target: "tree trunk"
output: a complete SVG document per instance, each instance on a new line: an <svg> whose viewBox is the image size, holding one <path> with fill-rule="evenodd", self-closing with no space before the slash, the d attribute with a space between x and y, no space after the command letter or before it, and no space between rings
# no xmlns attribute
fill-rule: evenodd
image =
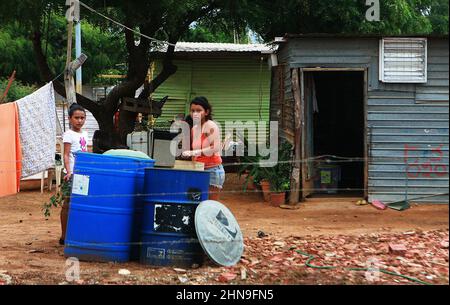
<svg viewBox="0 0 450 305"><path fill-rule="evenodd" d="M99 125L99 130L94 133L93 144L93 151L97 153L102 153L107 150L117 148L126 148L126 139L127 135L134 130L136 113L132 113L128 111L120 111L119 126L118 131L114 127L114 115L120 107L122 97L135 97L135 92L144 82L147 75L150 64L149 52L150 44L147 40L142 40L137 47L134 42L134 35L129 31L125 32L129 56L128 61L128 71L126 80L113 88L106 98L100 101L94 101L79 94L76 95L78 104L79 104L91 112ZM151 82L146 84L141 97L148 98L152 92L168 78L177 71L177 67L172 64L174 46L169 46L163 64L163 69ZM54 80L54 75L48 66L47 59L43 53L41 45L41 33L36 30L31 38L33 45L33 49L36 63L40 72L42 79L48 82ZM55 91L63 97L67 97L64 86L61 82L55 80L53 83ZM177 43L175 39L172 43Z"/></svg>

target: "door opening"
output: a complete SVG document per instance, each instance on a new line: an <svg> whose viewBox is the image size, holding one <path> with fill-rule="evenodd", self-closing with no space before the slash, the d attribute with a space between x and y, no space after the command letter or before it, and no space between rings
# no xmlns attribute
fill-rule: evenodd
<svg viewBox="0 0 450 305"><path fill-rule="evenodd" d="M364 71L317 71L315 72L305 72L305 95L304 99L305 105L305 149L309 151L308 155L313 157L307 163L308 168L304 172L309 173L313 188L310 196L329 195L350 196L364 196L365 178L364 180L365 160L364 138L365 122Z"/></svg>

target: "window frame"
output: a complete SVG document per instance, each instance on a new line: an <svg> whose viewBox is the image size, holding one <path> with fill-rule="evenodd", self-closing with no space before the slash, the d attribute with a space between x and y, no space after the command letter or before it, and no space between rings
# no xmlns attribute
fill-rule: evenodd
<svg viewBox="0 0 450 305"><path fill-rule="evenodd" d="M385 38L381 38L379 44L379 80L384 83L401 83L420 84L424 84L428 82L428 43L427 38L395 38L387 37ZM424 43L424 61L423 63L424 75L422 79L402 79L404 80L398 79L393 80L385 77L385 42L387 41L400 43L409 42L407 41L414 42L419 42L419 41ZM403 76L406 78L409 76Z"/></svg>

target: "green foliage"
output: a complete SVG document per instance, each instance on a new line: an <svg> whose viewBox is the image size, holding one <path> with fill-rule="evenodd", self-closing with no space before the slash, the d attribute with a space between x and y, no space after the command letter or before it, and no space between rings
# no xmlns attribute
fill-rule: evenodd
<svg viewBox="0 0 450 305"><path fill-rule="evenodd" d="M98 27L91 24L83 20L81 25L82 31L82 50L89 58L83 66L83 83L93 83L98 74L102 74L104 70L113 69L117 69L117 65L126 61L126 55L123 36L113 32L103 31ZM16 77L22 81L29 83L37 83L41 78L34 59L33 46L29 36L31 35L30 30L25 28L23 24L15 21L4 25L0 29L0 69L0 77L9 75L13 70L17 70ZM66 21L64 17L54 14L45 17L43 29L42 48L50 68L56 75L62 72L64 68L66 59L66 46L67 42L66 31ZM73 56L75 59L75 49Z"/></svg>
<svg viewBox="0 0 450 305"><path fill-rule="evenodd" d="M292 145L287 142L283 142L279 147L278 152L278 160L275 164L266 163L267 166L262 166L266 159L257 154L256 156L246 156L240 157L240 161L241 165L238 171L238 176L240 177L245 174L244 191L246 191L248 184L252 178L255 183L258 183L263 180L269 181L271 185L271 190L277 192L281 192L289 190L290 186L290 175L292 167L291 163L292 159ZM245 151L248 151L248 142L245 138L244 143Z"/></svg>
<svg viewBox="0 0 450 305"><path fill-rule="evenodd" d="M16 69L16 78L27 83L32 83L39 79L39 74L36 66L34 62L32 42L27 37L25 33L21 32L21 28L17 22L13 22L13 23L0 27L0 77L8 77Z"/></svg>
<svg viewBox="0 0 450 305"><path fill-rule="evenodd" d="M271 191L278 192L283 192L289 190L290 186L290 175L292 167L291 160L292 162L292 146L289 142L284 142L280 145L279 150L278 161L276 165L268 168L269 178L271 189Z"/></svg>
<svg viewBox="0 0 450 305"><path fill-rule="evenodd" d="M49 199L49 201L44 203L42 207L42 210L44 213L45 218L50 217L51 213L50 212L53 207L57 207L62 205L65 201L68 201L70 197L71 189L70 182L68 182L64 181L61 185L60 190L54 195Z"/></svg>
<svg viewBox="0 0 450 305"><path fill-rule="evenodd" d="M332 33L365 34L401 35L412 34L448 34L448 0L380 0L380 22L370 22L365 19L365 14L368 8L363 0L338 0L334 1L322 0L281 0L277 1L267 0L248 0L239 2L241 4L237 10L237 14L247 21L249 27L256 31L267 41L271 41L277 36L282 36L286 33Z"/></svg>
<svg viewBox="0 0 450 305"><path fill-rule="evenodd" d="M432 26L432 32L435 34L441 34L443 33L448 34L449 26L449 0L432 0L431 6L429 10L428 17Z"/></svg>
<svg viewBox="0 0 450 305"><path fill-rule="evenodd" d="M252 156L244 154L244 156L240 156L239 159L240 166L237 174L240 179L245 174L245 179L243 187L243 190L246 191L249 183L252 179L254 183L259 184L263 180L267 180L269 177L269 175L266 167L260 167L260 161L264 159L258 154ZM244 152L248 152L249 142L245 137L243 141L244 143Z"/></svg>
<svg viewBox="0 0 450 305"><path fill-rule="evenodd" d="M240 43L245 44L250 43L248 35L248 30L245 28L236 28L234 24L225 18L219 18L212 20L204 18L199 22L192 25L189 30L180 40L190 42L204 42L227 43Z"/></svg>
<svg viewBox="0 0 450 305"><path fill-rule="evenodd" d="M9 90L5 99L6 100L1 100L8 84L8 79L4 78L6 79L0 79L0 103L3 102L3 103L16 101L23 97L24 97L30 94L36 90L37 90L37 87L30 85L24 84L17 80L14 80Z"/></svg>

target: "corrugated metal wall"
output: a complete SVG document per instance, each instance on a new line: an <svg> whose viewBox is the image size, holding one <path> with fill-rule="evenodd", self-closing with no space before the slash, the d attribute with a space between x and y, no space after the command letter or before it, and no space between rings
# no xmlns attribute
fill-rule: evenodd
<svg viewBox="0 0 450 305"><path fill-rule="evenodd" d="M448 39L428 39L428 82L424 84L389 84L378 82L378 67L379 40L375 38L299 38L290 40L281 50L287 54L282 55L289 63L289 69L303 67L368 68L367 117L368 131L367 138L370 144L369 173L369 200L378 199L388 202L403 200L406 187L406 176L408 171L408 193L410 198L447 193L446 195L418 200L424 202L448 203L449 179L449 127L448 123L449 101L449 54ZM292 90L289 76L285 83L285 103L293 104L293 100L289 95Z"/></svg>
<svg viewBox="0 0 450 305"><path fill-rule="evenodd" d="M206 96L213 107L213 118L221 124L224 132L225 121L269 121L270 83L270 73L265 60L261 62L259 57L246 56L228 58L194 58L187 60L176 60L175 63L178 67L176 74L171 77L155 91L153 97L157 99L169 94L169 102L164 106L161 120L171 120L175 115L180 113L187 114L190 100L196 96ZM161 68L161 64L157 63L155 70L156 74Z"/></svg>
<svg viewBox="0 0 450 305"><path fill-rule="evenodd" d="M373 158L369 167L369 199L378 199L388 201L395 201L405 199L406 177L408 177L408 198L448 193L449 189L449 160L448 156L449 138L448 118L449 110L449 82L448 40L429 39L428 44L428 80L426 84L381 84L374 90L369 90L368 101L368 120L371 136L371 154ZM448 195L444 195L416 200L423 202L448 202Z"/></svg>
<svg viewBox="0 0 450 305"><path fill-rule="evenodd" d="M170 97L164 106L162 116L157 120L162 121L172 121L176 115L185 113L186 104L190 97L191 88L191 84L192 62L187 60L178 60L173 63L178 67L177 72L166 80L153 94L151 98L158 100L167 95ZM162 67L161 62L156 62L154 74L156 76L161 71Z"/></svg>
<svg viewBox="0 0 450 305"><path fill-rule="evenodd" d="M272 90L271 95L271 104L270 121L279 121L279 131L282 138L286 139L293 144L294 138L293 129L294 131L294 104L291 81L291 70L289 61L290 59L288 50L290 49L285 45L281 45L277 54L279 65L272 70L272 81L271 86Z"/></svg>

